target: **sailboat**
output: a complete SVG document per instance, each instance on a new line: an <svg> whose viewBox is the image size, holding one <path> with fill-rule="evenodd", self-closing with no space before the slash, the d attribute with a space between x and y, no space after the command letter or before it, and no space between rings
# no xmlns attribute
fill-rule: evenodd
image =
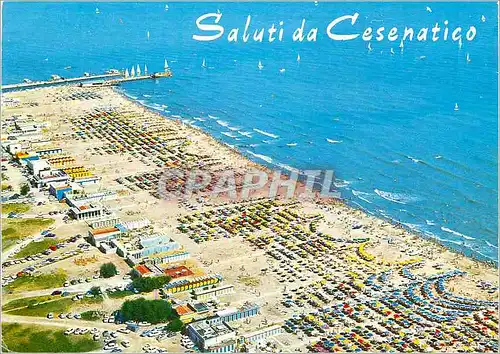
<svg viewBox="0 0 500 354"><path fill-rule="evenodd" d="M169 70L169 68L167 60L165 58L164 63L164 70L167 71Z"/></svg>
<svg viewBox="0 0 500 354"><path fill-rule="evenodd" d="M169 9L169 7L167 3L165 6L165 11L168 11Z"/></svg>
<svg viewBox="0 0 500 354"><path fill-rule="evenodd" d="M458 103L455 103L454 111L458 111L459 109Z"/></svg>
<svg viewBox="0 0 500 354"><path fill-rule="evenodd" d="M147 31L147 40L151 39L150 38L150 33L151 32Z"/></svg>
<svg viewBox="0 0 500 354"><path fill-rule="evenodd" d="M469 62L470 64L471 60L468 52L466 55L466 60L468 64Z"/></svg>
<svg viewBox="0 0 500 354"><path fill-rule="evenodd" d="M140 76L141 74L140 66L137 64L137 69L136 70L137 76Z"/></svg>
<svg viewBox="0 0 500 354"><path fill-rule="evenodd" d="M259 59L258 65L258 69L261 70L262 70L264 66L263 66L261 61Z"/></svg>
<svg viewBox="0 0 500 354"><path fill-rule="evenodd" d="M135 70L133 66L132 65L131 73L131 77L135 77Z"/></svg>
<svg viewBox="0 0 500 354"><path fill-rule="evenodd" d="M371 42L369 42L367 47L369 51L372 51Z"/></svg>
<svg viewBox="0 0 500 354"><path fill-rule="evenodd" d="M297 56L297 60L296 58L297 62L300 62L301 58L299 53Z"/></svg>
<svg viewBox="0 0 500 354"><path fill-rule="evenodd" d="M404 47L404 42L402 39L399 46L400 50L400 52L403 53Z"/></svg>
<svg viewBox="0 0 500 354"><path fill-rule="evenodd" d="M96 8L95 11L96 14L100 14L100 12L98 8Z"/></svg>
<svg viewBox="0 0 500 354"><path fill-rule="evenodd" d="M129 72L127 68L125 71L124 77L127 78L129 77Z"/></svg>
<svg viewBox="0 0 500 354"><path fill-rule="evenodd" d="M458 44L459 45L459 49L461 49L463 44L462 41L462 40L460 37Z"/></svg>
<svg viewBox="0 0 500 354"><path fill-rule="evenodd" d="M394 55L395 53L393 48L391 48L390 51L391 55Z"/></svg>
<svg viewBox="0 0 500 354"><path fill-rule="evenodd" d="M217 10L217 14L221 14L221 12L218 8Z"/></svg>
<svg viewBox="0 0 500 354"><path fill-rule="evenodd" d="M484 23L486 20L485 16L483 14L481 17L481 21Z"/></svg>
<svg viewBox="0 0 500 354"><path fill-rule="evenodd" d="M206 63L205 58L203 58L202 65L203 68L206 68Z"/></svg>
<svg viewBox="0 0 500 354"><path fill-rule="evenodd" d="M147 75L148 71L147 65L145 63L144 68L144 74Z"/></svg>

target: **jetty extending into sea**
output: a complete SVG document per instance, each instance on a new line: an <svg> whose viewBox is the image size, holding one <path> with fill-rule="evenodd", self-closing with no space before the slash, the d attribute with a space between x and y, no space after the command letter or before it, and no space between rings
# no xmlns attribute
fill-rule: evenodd
<svg viewBox="0 0 500 354"><path fill-rule="evenodd" d="M6 91L23 89L27 89L73 83L79 83L83 86L83 82L90 81L94 81L86 86L111 86L118 85L125 82L135 81L149 79L156 79L166 77L171 77L172 73L165 59L164 71L148 74L147 66L144 67L144 74L142 74L138 65L135 71L133 66L130 75L127 69L123 71L115 69L111 69L102 74L91 75L85 72L83 77L65 78L58 75L52 75L51 79L44 81L33 81L26 79L22 83L10 84L1 86L1 91Z"/></svg>

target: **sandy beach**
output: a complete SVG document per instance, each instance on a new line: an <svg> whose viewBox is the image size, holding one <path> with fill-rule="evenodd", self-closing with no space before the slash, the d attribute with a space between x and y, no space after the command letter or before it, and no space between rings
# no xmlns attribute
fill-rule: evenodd
<svg viewBox="0 0 500 354"><path fill-rule="evenodd" d="M269 168L258 165L209 135L174 118L170 119L129 99L112 88L82 88L70 85L4 93L4 97L19 99L19 104L1 109L3 118L17 116L45 124L43 141L29 144L33 150L54 147L63 149L62 155L74 157L74 166L85 166L91 174L100 177L99 184L84 189L116 192L117 198L102 202L108 210L125 222L147 217L154 232L170 236L192 257L177 263L187 266L198 275L221 274L225 283L234 285L234 293L221 296L219 308L237 307L249 302L259 304L259 315L233 324L240 335L274 324L284 325L284 331L259 345L258 350L271 351L354 351L357 347L364 351L377 351L391 348L398 351L492 351L494 342L498 343L498 291L487 291L498 286L498 269L488 264L468 258L422 237L402 227L374 217L334 199L267 199L264 189L250 193L249 199L232 201L226 196L204 200L194 197L184 202L160 198L157 185L140 187L124 178L130 176L155 175L157 182L166 168L173 167L187 170L199 168L216 175L228 170L242 173L254 168L269 172ZM92 246L88 252L39 268L38 273L49 274L63 268L70 279L97 273L100 264L112 260L124 275L131 269L117 254L105 254ZM58 238L88 233L88 226L83 221L72 221L59 226ZM72 312L94 309L109 312L118 309L123 299L107 299L101 304L81 305ZM9 294L3 291L3 303L23 297L43 295L44 291L14 291ZM168 350L184 350L176 337L154 344ZM25 263L3 268L3 276L14 274L25 268ZM125 351L140 350L144 337L134 336L134 344ZM75 257L97 258L82 267L75 264ZM180 302L189 300L188 292L171 295ZM53 201L43 206L33 206L34 213L49 205L62 206ZM149 139L150 148L144 153L144 141L138 137ZM14 168L9 167L8 175L15 181ZM7 312L7 322L19 321ZM71 98L84 93L92 98ZM107 282L101 279L95 281L105 287ZM438 281L444 282L445 290L439 288ZM489 283L488 287L479 287L480 282ZM24 322L31 317L21 316ZM361 326L367 331L356 331Z"/></svg>

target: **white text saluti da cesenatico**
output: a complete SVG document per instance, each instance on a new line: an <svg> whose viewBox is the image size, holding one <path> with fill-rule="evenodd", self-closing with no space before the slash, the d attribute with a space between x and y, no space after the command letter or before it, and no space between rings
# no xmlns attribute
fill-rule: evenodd
<svg viewBox="0 0 500 354"><path fill-rule="evenodd" d="M242 28L225 28L222 19L223 15L219 13L206 13L197 18L196 23L199 33L193 34L192 39L199 41L213 41L226 38L228 42L269 42L289 40L296 42L316 42L319 36L325 35L330 39L336 41L349 41L353 40L374 41L417 41L421 42L428 41L473 41L477 33L476 27L471 25L466 27L451 26L448 20L444 20L428 27L420 27L416 28L407 26L401 27L369 27L363 28L357 25L359 13L337 17L327 24L324 29L317 27L309 27L305 18L298 26L285 26L284 21L273 23L266 27L252 27L252 18L249 14ZM350 29L344 28L347 23Z"/></svg>

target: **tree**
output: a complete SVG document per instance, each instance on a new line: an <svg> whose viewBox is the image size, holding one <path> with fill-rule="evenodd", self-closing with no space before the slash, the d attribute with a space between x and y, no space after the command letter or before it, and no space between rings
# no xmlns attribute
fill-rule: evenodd
<svg viewBox="0 0 500 354"><path fill-rule="evenodd" d="M26 184L23 184L20 188L20 194L24 196L26 195L30 192L30 188L28 184L24 183Z"/></svg>
<svg viewBox="0 0 500 354"><path fill-rule="evenodd" d="M170 276L158 276L156 277L146 277L138 278L134 279L132 283L134 287L141 292L150 292L155 289L159 289L170 282L171 278Z"/></svg>
<svg viewBox="0 0 500 354"><path fill-rule="evenodd" d="M134 320L135 321L145 321L153 324L178 319L178 314L172 308L169 302L162 300L147 300L143 297L138 299L125 301L120 309L120 313L124 321Z"/></svg>
<svg viewBox="0 0 500 354"><path fill-rule="evenodd" d="M100 276L104 278L109 278L114 276L117 274L117 270L115 265L112 263L107 263L100 266Z"/></svg>
<svg viewBox="0 0 500 354"><path fill-rule="evenodd" d="M176 318L172 320L172 321L168 323L167 328L169 331L174 332L178 332L182 331L184 327L184 323L178 318Z"/></svg>
<svg viewBox="0 0 500 354"><path fill-rule="evenodd" d="M90 289L90 293L95 296L97 296L101 294L101 290L99 286L94 286Z"/></svg>

